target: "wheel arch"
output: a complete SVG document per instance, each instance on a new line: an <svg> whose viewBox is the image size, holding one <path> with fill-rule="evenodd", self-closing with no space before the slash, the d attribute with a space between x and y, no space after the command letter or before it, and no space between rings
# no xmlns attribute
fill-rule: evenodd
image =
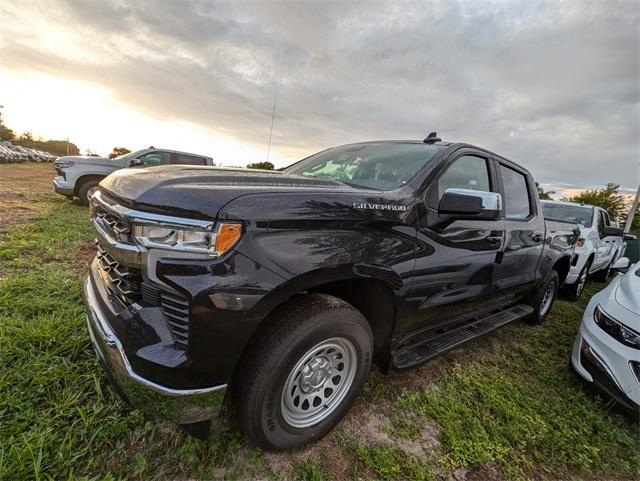
<svg viewBox="0 0 640 481"><path fill-rule="evenodd" d="M77 179L74 186L74 196L78 196L80 188L88 181L97 181L99 182L107 176L104 174L84 174Z"/></svg>
<svg viewBox="0 0 640 481"><path fill-rule="evenodd" d="M557 272L560 279L560 285L562 285L567 277L569 273L571 266L571 258L568 256L564 256L554 262L556 263L552 266L552 270L555 270Z"/></svg>
<svg viewBox="0 0 640 481"><path fill-rule="evenodd" d="M396 301L394 292L397 287L396 280L390 278L388 271L384 269L368 271L366 276L354 265L347 267L343 266L332 270L322 269L317 272L306 273L291 279L275 289L256 304L254 308L263 317L249 338L238 361L237 366L241 363L260 341L264 333L279 319L277 315L281 307L302 296L318 293L331 295L348 303L360 312L370 325L374 339L374 360L384 372L388 370L390 359L390 339L395 327L396 315Z"/></svg>

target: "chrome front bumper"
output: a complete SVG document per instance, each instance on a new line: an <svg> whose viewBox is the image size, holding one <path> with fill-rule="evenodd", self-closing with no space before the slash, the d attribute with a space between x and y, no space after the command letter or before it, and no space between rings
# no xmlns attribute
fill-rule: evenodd
<svg viewBox="0 0 640 481"><path fill-rule="evenodd" d="M101 311L90 277L84 282L84 296L87 313L89 331L93 346L111 382L119 395L135 407L154 415L182 424L187 424L211 419L218 416L223 405L227 384L197 389L175 389L158 384L137 374L132 368L121 343Z"/></svg>
<svg viewBox="0 0 640 481"><path fill-rule="evenodd" d="M71 196L74 194L74 190L73 186L68 185L62 181L60 175L54 178L52 184L55 192L66 196Z"/></svg>

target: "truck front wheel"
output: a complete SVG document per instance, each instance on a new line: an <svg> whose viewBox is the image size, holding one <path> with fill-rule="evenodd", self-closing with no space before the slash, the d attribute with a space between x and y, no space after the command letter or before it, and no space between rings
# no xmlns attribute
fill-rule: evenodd
<svg viewBox="0 0 640 481"><path fill-rule="evenodd" d="M373 338L369 324L360 312L349 304L335 297L323 294L312 294L295 299L276 312L270 328L259 334L260 340L249 353L236 374L233 389L234 406L241 429L255 443L266 450L283 450L297 448L318 440L328 433L348 411L358 395L367 377L373 352Z"/></svg>
<svg viewBox="0 0 640 481"><path fill-rule="evenodd" d="M84 181L78 190L78 195L79 203L85 206L89 204L89 197L93 189L95 189L100 181L100 179L92 179Z"/></svg>
<svg viewBox="0 0 640 481"><path fill-rule="evenodd" d="M565 285L563 291L564 295L569 301L576 302L580 297L583 291L587 281L591 264L591 260L588 260L587 262L580 272L577 279L574 283L569 285Z"/></svg>

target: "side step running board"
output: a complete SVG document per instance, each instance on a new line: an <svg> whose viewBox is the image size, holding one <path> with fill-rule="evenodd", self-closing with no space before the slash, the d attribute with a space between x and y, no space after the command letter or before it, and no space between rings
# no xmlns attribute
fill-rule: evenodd
<svg viewBox="0 0 640 481"><path fill-rule="evenodd" d="M506 310L495 313L443 333L430 336L425 338L425 334L418 334L413 339L409 338L395 353L393 357L393 366L399 370L411 368L452 349L472 339L479 337L513 321L526 317L533 312L533 307L526 305L517 305Z"/></svg>

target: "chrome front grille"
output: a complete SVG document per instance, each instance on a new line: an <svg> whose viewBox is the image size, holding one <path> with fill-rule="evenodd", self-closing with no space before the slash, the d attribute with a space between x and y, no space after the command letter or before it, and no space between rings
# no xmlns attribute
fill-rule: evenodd
<svg viewBox="0 0 640 481"><path fill-rule="evenodd" d="M142 307L158 307L162 309L168 327L172 334L176 348L186 350L188 346L189 334L189 302L187 298L142 276L143 249L134 242L132 235L132 218L143 217L145 213L131 211L103 198L99 190L90 200L95 232L98 238L97 247L97 259L102 278L110 291L126 305L137 303Z"/></svg>
<svg viewBox="0 0 640 481"><path fill-rule="evenodd" d="M104 273L108 286L125 304L130 304L140 299L142 278L140 269L123 266L108 253L104 248L97 244L97 258L100 270Z"/></svg>
<svg viewBox="0 0 640 481"><path fill-rule="evenodd" d="M105 231L109 235L114 239L119 242L132 243L131 224L112 213L98 207L95 212L95 221L100 223L101 226Z"/></svg>

